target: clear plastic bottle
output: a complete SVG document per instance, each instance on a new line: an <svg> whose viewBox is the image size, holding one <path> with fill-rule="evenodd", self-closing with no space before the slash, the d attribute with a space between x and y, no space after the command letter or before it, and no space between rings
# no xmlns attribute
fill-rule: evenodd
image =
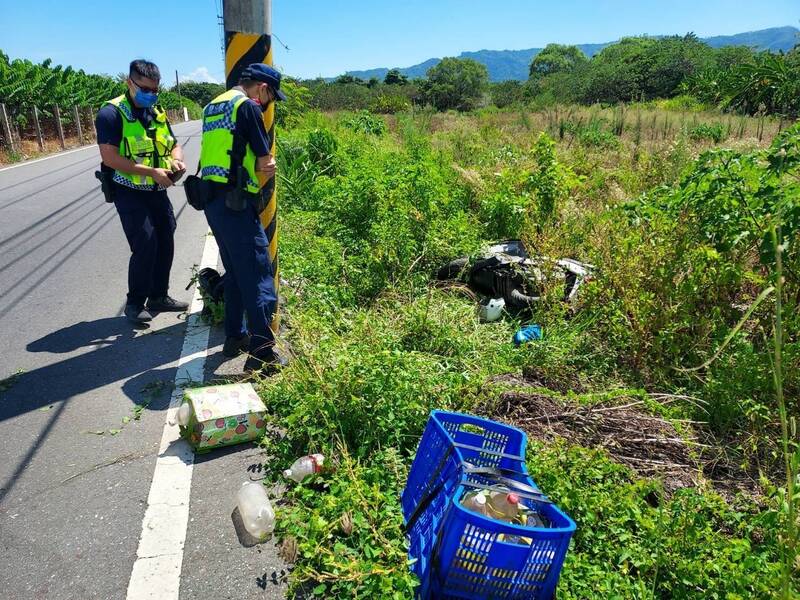
<svg viewBox="0 0 800 600"><path fill-rule="evenodd" d="M548 528L549 524L542 515L536 511L532 510L528 510L524 517L524 522L527 527L536 528Z"/></svg>
<svg viewBox="0 0 800 600"><path fill-rule="evenodd" d="M298 483L302 482L307 476L317 473L319 473L324 462L324 456L321 454L313 454L299 458L293 463L291 467L283 472L284 476Z"/></svg>
<svg viewBox="0 0 800 600"><path fill-rule="evenodd" d="M255 538L262 540L274 530L275 524L275 514L264 487L261 483L253 482L244 482L237 495L238 508L245 528Z"/></svg>
<svg viewBox="0 0 800 600"><path fill-rule="evenodd" d="M178 424L184 427L188 426L189 420L193 411L189 402L184 402L178 410L177 415L177 420Z"/></svg>
<svg viewBox="0 0 800 600"><path fill-rule="evenodd" d="M486 494L482 491L475 492L470 492L465 494L461 502L462 506L476 513L487 516L487 499Z"/></svg>
<svg viewBox="0 0 800 600"><path fill-rule="evenodd" d="M190 418L192 414L192 407L188 402L184 402L179 408L176 412L174 416L169 420L169 424L173 426L177 424L183 427L187 427Z"/></svg>

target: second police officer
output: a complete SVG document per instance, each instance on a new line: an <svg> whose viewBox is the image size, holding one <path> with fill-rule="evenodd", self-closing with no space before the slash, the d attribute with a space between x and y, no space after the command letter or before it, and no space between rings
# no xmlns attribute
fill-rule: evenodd
<svg viewBox="0 0 800 600"><path fill-rule="evenodd" d="M270 326L277 299L275 291L273 267L269 253L269 241L259 218L269 196L268 190L261 187L259 179L268 181L274 177L276 164L270 152L271 144L263 122L262 112L274 101L286 98L280 87L281 74L267 64L255 63L245 68L236 86L213 99L204 109L200 166L201 178L209 183L210 192L204 209L207 220L218 244L226 273L224 281L225 327L226 339L223 350L225 355L231 357L244 350L250 353L244 369L255 370L280 364L274 349L275 340Z"/></svg>

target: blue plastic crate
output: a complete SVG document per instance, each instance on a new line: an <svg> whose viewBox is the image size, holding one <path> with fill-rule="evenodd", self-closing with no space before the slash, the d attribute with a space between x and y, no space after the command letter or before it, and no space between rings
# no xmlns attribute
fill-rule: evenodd
<svg viewBox="0 0 800 600"><path fill-rule="evenodd" d="M463 484L491 485L495 481L476 473L466 473L464 465L502 469L507 476L536 489L535 485L528 476L524 458L527 439L521 429L462 413L433 411L424 432L401 499L409 537L409 554L413 561L411 568L421 581L418 597L425 599L435 592L437 599L443 593L448 593L450 598L548 598L546 589L554 589L574 525L570 519L554 506L545 503L541 513L551 521L553 528L536 531L495 521L461 508L457 501L464 492ZM529 539L533 534L547 546L546 550L531 548L532 558L521 565L522 550L515 547L504 550L522 570L520 574L507 574L505 579L525 579L519 590L538 589L533 595L507 595L515 590L507 582L500 582L493 589L484 579L498 580L495 564L500 549L510 545L496 538L515 534L514 528L527 530ZM454 536L461 539L467 526L487 537L482 541L495 549L481 559L487 572L462 575L463 556L452 557ZM457 582L452 590L447 582L450 570L455 574ZM464 591L464 581L473 581L479 588ZM493 591L487 596L481 595L480 586ZM540 577L545 569L544 584L533 576ZM552 547L555 542L544 541L560 539L558 548ZM530 507L535 507L532 500L524 500ZM544 558L553 559L545 568Z"/></svg>
<svg viewBox="0 0 800 600"><path fill-rule="evenodd" d="M534 509L543 517L549 526L545 528L533 528L498 521L473 512L461 505L460 500L470 488L460 486L446 514L430 566L429 581L425 586L425 593L430 597L441 600L470 599L549 600L553 597L570 539L575 529L575 523L555 505L522 498L521 502Z"/></svg>
<svg viewBox="0 0 800 600"><path fill-rule="evenodd" d="M524 453L527 439L524 432L516 428L489 420L461 413L433 410L431 414L422 437L401 498L404 514L407 520L418 505L437 484L443 483L448 486L451 494L458 481L461 466L465 461L475 465L515 470L525 473Z"/></svg>
<svg viewBox="0 0 800 600"><path fill-rule="evenodd" d="M432 411L419 445L401 500L406 524L414 516L414 520L408 531L410 546L409 554L414 561L411 569L423 583L427 582L431 552L442 517L461 479L463 463L468 462L477 466L504 468L525 472L524 455L526 436L521 430L489 420L461 413L441 411ZM421 502L426 502L424 508L415 515Z"/></svg>

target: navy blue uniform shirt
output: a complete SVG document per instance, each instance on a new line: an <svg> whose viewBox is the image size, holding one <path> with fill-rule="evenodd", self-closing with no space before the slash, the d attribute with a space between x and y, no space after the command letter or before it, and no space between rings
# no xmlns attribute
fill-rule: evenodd
<svg viewBox="0 0 800 600"><path fill-rule="evenodd" d="M246 140L256 157L262 157L270 154L270 141L264 125L261 106L256 100L248 99L239 106L237 114L236 127L236 133Z"/></svg>

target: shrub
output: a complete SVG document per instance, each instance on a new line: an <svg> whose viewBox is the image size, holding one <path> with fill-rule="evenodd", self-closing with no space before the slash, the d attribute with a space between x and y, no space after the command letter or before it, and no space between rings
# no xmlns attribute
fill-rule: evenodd
<svg viewBox="0 0 800 600"><path fill-rule="evenodd" d="M373 99L370 106L370 111L374 113L385 114L392 114L407 110L411 107L411 103L405 96L382 94Z"/></svg>
<svg viewBox="0 0 800 600"><path fill-rule="evenodd" d="M718 144L728 137L725 127L719 123L710 124L706 123L702 123L689 130L689 137L694 140L708 140Z"/></svg>
<svg viewBox="0 0 800 600"><path fill-rule="evenodd" d="M424 99L439 110L447 110L451 109L468 110L477 106L488 84L488 71L484 65L471 59L445 58L436 65L430 68L427 73L427 79L422 82L421 89Z"/></svg>
<svg viewBox="0 0 800 600"><path fill-rule="evenodd" d="M374 116L369 112L364 110L357 113L350 118L344 121L344 125L348 128L357 132L379 136L383 135L386 130L386 123L379 117Z"/></svg>
<svg viewBox="0 0 800 600"><path fill-rule="evenodd" d="M522 410L512 390L591 403L608 397L645 399L640 408L676 420L676 431L687 431L690 419L711 448L691 446L708 468L720 463L726 472L754 463L753 478L774 479L775 425L769 359L764 346L772 323L766 302L725 346L734 326L769 280L775 249L763 235L774 214L783 219L786 274L785 388L791 412L796 415L800 381L797 304L799 128L784 131L767 150L712 150L691 159L695 147L685 134L670 146L643 148L636 156L615 147L598 152L566 138L559 144L542 134L531 147L531 127L508 123L509 113L495 110L472 115L401 113L391 134L371 135L348 114L331 116L310 113L280 139L279 172L291 173L295 163L309 174L303 193L283 203L281 250L284 298L294 359L279 375L259 382L259 390L285 436L264 441L272 456L266 467L271 482L298 453L323 451L332 470L302 485L290 485L278 518L278 534L294 540L298 554L290 593L321 598L409 598L414 584L406 560L398 496L430 408L456 409L503 418ZM657 477L643 478L616 462L603 450L538 439L530 441L528 466L536 482L579 523L559 585L559 597L767 598L777 581L785 538L780 491L747 479L764 493L756 502L743 495L722 500L711 481L668 493ZM509 341L520 322L509 317L492 324L478 324L473 300L431 284L430 273L447 259L472 253L495 237L522 236L538 254L572 257L595 264L594 277L582 287L577 304L566 306L548 293L529 318L543 326L544 339L517 349ZM675 393L674 400L659 405L643 390ZM705 363L707 367L689 374L678 369ZM730 436L720 448L712 434Z"/></svg>

